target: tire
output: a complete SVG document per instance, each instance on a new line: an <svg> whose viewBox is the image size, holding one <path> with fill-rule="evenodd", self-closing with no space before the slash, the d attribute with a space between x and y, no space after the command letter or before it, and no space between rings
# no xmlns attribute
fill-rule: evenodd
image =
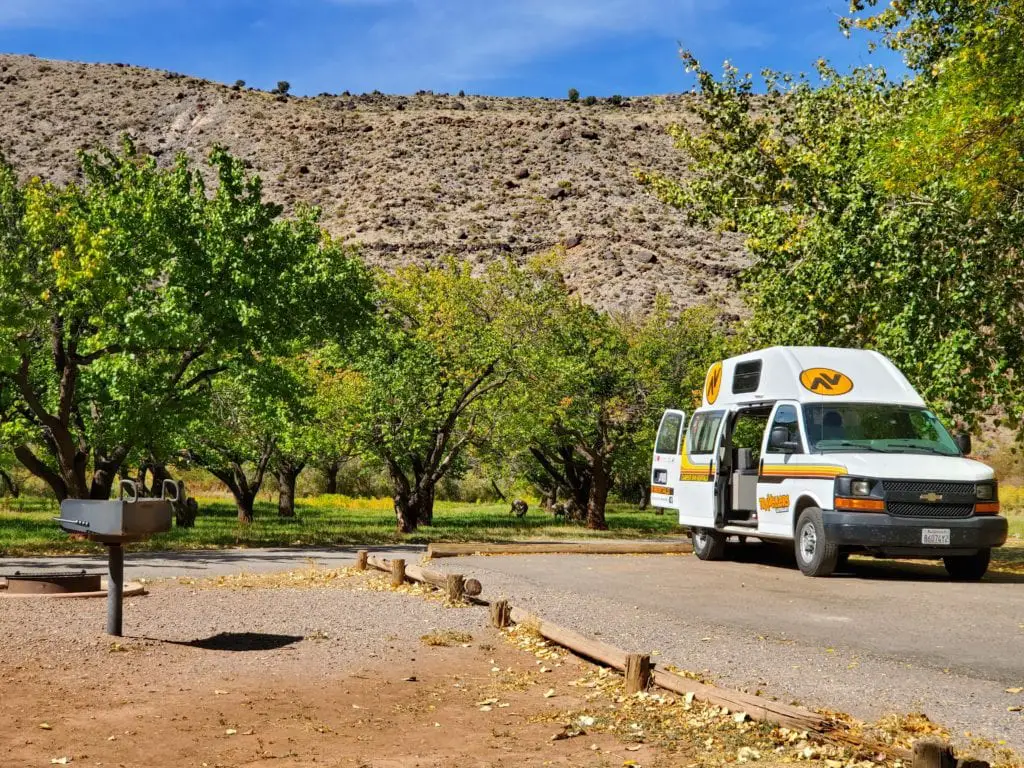
<svg viewBox="0 0 1024 768"><path fill-rule="evenodd" d="M944 565L950 577L956 581L978 581L984 576L988 569L991 557L991 548L980 549L976 555L964 556L952 556L943 558Z"/></svg>
<svg viewBox="0 0 1024 768"><path fill-rule="evenodd" d="M794 545L798 567L805 576L822 577L831 575L835 570L838 562L839 551L837 546L828 542L825 536L822 513L820 509L810 506L801 513L796 527Z"/></svg>
<svg viewBox="0 0 1024 768"><path fill-rule="evenodd" d="M720 560L724 557L726 545L726 536L717 530L702 528L694 528L691 533L694 552L699 559L707 561Z"/></svg>

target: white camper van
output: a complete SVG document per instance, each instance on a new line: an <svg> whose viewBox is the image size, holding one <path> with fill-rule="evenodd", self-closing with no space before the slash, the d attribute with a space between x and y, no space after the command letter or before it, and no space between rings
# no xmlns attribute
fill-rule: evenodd
<svg viewBox="0 0 1024 768"><path fill-rule="evenodd" d="M967 580L980 579L988 568L991 548L1004 544L1009 526L1000 513L997 485L992 468L964 456L971 451L968 435L953 439L899 370L886 357L872 351L815 347L774 347L714 363L706 377L702 406L690 414L675 409L663 413L653 455L651 504L678 511L680 524L691 528L695 554L703 560L721 559L729 536L794 543L800 571L809 576L827 576L852 552L889 557L942 558L951 577Z"/></svg>

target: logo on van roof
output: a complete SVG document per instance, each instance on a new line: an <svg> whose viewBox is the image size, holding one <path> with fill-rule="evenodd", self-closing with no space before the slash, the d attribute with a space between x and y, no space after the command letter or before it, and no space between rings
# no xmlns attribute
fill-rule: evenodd
<svg viewBox="0 0 1024 768"><path fill-rule="evenodd" d="M850 392L854 386L852 380L844 374L832 369L819 367L804 370L800 376L801 384L808 390L816 394L827 396L838 396Z"/></svg>
<svg viewBox="0 0 1024 768"><path fill-rule="evenodd" d="M706 381L705 392L705 396L709 405L714 404L718 397L720 391L722 380L722 370L723 366L722 362L716 362L709 370Z"/></svg>

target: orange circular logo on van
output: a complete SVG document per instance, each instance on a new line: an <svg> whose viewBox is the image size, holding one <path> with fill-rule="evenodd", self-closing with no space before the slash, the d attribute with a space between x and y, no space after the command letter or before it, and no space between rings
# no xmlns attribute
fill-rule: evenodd
<svg viewBox="0 0 1024 768"><path fill-rule="evenodd" d="M709 370L706 381L705 390L705 396L708 404L714 404L718 397L720 391L722 380L722 362L716 362Z"/></svg>
<svg viewBox="0 0 1024 768"><path fill-rule="evenodd" d="M854 386L852 380L843 373L827 368L811 368L803 371L800 376L801 384L808 390L816 394L828 396L839 396L850 392Z"/></svg>

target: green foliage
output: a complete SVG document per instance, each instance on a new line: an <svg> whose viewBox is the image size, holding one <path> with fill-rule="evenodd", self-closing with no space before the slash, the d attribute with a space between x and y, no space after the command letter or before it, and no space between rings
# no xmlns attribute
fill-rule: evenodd
<svg viewBox="0 0 1024 768"><path fill-rule="evenodd" d="M295 343L342 336L369 310L371 282L359 259L323 235L315 209L300 208L293 219L282 219L280 206L263 201L260 179L246 176L242 163L221 149L211 151L209 165L217 185L208 190L200 173L182 156L169 169L158 168L154 158L139 155L126 137L120 155L105 151L81 156L86 185L59 187L34 180L19 186L12 170L0 166L0 399L11 406L0 414L0 440L16 447L19 460L49 483L58 497L105 497L118 467L133 447L162 448L204 402L204 385L230 367L245 367L258 356L288 352ZM94 468L91 487L86 473Z"/></svg>
<svg viewBox="0 0 1024 768"><path fill-rule="evenodd" d="M618 94L614 94L607 98L607 102L613 106L620 106L625 103L626 99L622 96Z"/></svg>
<svg viewBox="0 0 1024 768"><path fill-rule="evenodd" d="M586 106L593 106L597 104L597 96L590 95L583 98L582 103Z"/></svg>
<svg viewBox="0 0 1024 768"><path fill-rule="evenodd" d="M932 404L949 416L971 423L999 397L1008 406L1021 396L1012 374L1022 363L1018 296L1024 286L1024 270L1014 251L1024 223L1018 211L1004 212L997 227L973 214L972 200L954 185L933 181L914 197L893 194L879 179L870 157L878 136L895 125L905 112L913 89L889 83L882 72L868 67L842 76L820 63L821 84L766 73L767 96L754 97L751 80L729 67L719 82L688 55L687 64L697 75L703 97L696 108L705 130L695 134L681 127L672 131L678 145L691 159L692 180L682 183L654 174L639 174L642 181L669 203L682 208L693 221L744 233L755 261L743 280L755 313L750 328L751 343L819 344L877 349L890 356Z"/></svg>
<svg viewBox="0 0 1024 768"><path fill-rule="evenodd" d="M567 96L569 103L575 103L579 102L580 98L580 92L575 88L569 88Z"/></svg>
<svg viewBox="0 0 1024 768"><path fill-rule="evenodd" d="M283 95L286 95L289 91L291 87L290 82L281 80L283 81L278 81L276 86L272 93Z"/></svg>
<svg viewBox="0 0 1024 768"><path fill-rule="evenodd" d="M464 448L484 438L492 428L495 412L505 406L501 391L514 374L515 351L531 341L531 322L540 322L544 308L561 288L553 286L549 274L540 268L527 272L505 263L493 264L481 278L472 277L469 265L451 260L434 269L411 267L381 278L382 313L374 327L363 336L351 368L354 375L349 378L352 434L359 448L385 465L393 481L398 524L409 531L419 522L430 522L434 487L449 473L457 474L463 466Z"/></svg>

